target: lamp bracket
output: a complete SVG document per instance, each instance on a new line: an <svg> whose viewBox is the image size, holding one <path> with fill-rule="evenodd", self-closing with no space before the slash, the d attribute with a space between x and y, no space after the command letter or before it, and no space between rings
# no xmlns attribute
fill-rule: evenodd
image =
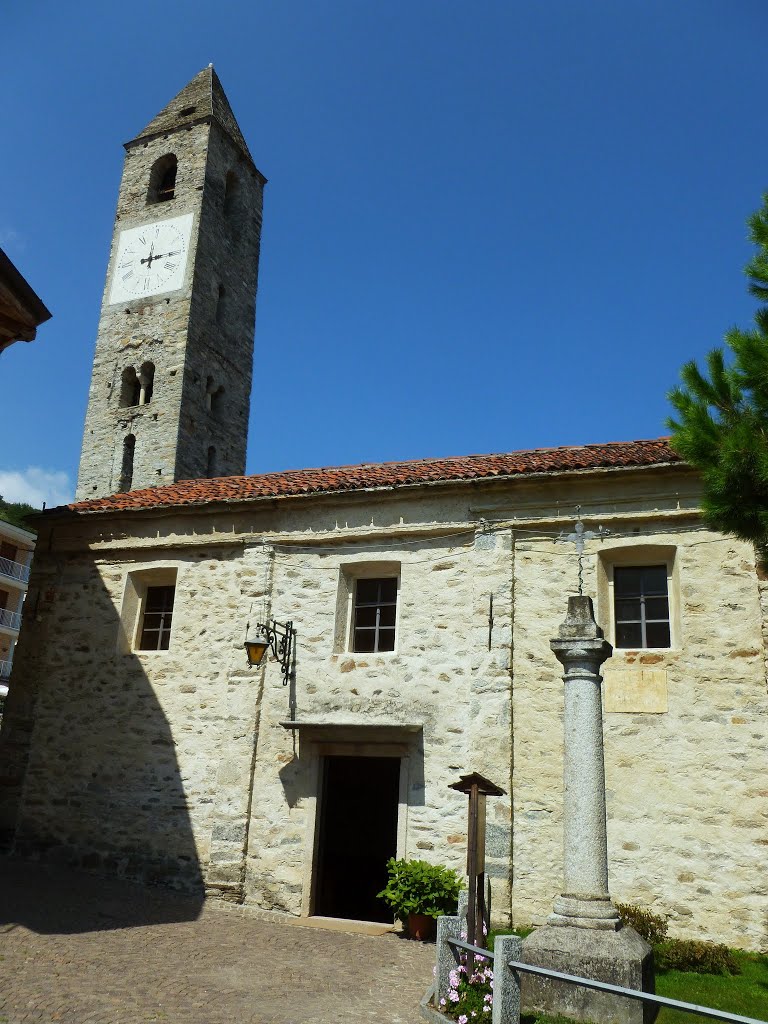
<svg viewBox="0 0 768 1024"><path fill-rule="evenodd" d="M294 650L296 634L292 621L280 623L273 619L263 623L257 623L256 629L266 640L273 655L281 667L283 679L283 686L287 685L292 675Z"/></svg>

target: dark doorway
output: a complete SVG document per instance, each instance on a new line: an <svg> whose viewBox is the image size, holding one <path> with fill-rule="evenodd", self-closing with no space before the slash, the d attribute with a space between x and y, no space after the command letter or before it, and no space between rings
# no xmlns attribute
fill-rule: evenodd
<svg viewBox="0 0 768 1024"><path fill-rule="evenodd" d="M386 861L396 855L398 801L400 762L399 758L330 756L324 759L323 783L315 891L315 915L348 919L392 923L392 914L376 894L385 887L387 879Z"/></svg>

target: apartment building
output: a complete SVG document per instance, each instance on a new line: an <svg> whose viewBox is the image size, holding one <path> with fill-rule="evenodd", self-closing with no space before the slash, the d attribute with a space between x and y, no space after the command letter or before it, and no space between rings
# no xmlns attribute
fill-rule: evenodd
<svg viewBox="0 0 768 1024"><path fill-rule="evenodd" d="M36 535L0 520L0 697L5 695L11 671L14 649L20 628L22 608L26 594Z"/></svg>

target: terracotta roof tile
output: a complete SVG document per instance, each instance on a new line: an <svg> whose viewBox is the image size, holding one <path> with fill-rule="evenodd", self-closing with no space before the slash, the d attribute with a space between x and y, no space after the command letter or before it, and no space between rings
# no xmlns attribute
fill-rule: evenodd
<svg viewBox="0 0 768 1024"><path fill-rule="evenodd" d="M245 476L180 481L174 484L91 499L60 507L79 513L90 513L248 501L263 498L293 496L372 489L387 489L424 484L456 482L540 473L556 473L591 469L645 467L681 461L664 437L660 439L526 450L500 454L480 455L296 470Z"/></svg>

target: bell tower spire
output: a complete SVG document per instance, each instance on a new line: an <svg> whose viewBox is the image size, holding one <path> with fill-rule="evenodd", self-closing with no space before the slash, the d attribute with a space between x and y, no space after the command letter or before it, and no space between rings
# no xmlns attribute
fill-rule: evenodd
<svg viewBox="0 0 768 1024"><path fill-rule="evenodd" d="M135 139L128 141L98 332L77 489L78 500L200 477L244 474L245 464L264 178L255 165L215 70L211 65L196 75Z"/></svg>

